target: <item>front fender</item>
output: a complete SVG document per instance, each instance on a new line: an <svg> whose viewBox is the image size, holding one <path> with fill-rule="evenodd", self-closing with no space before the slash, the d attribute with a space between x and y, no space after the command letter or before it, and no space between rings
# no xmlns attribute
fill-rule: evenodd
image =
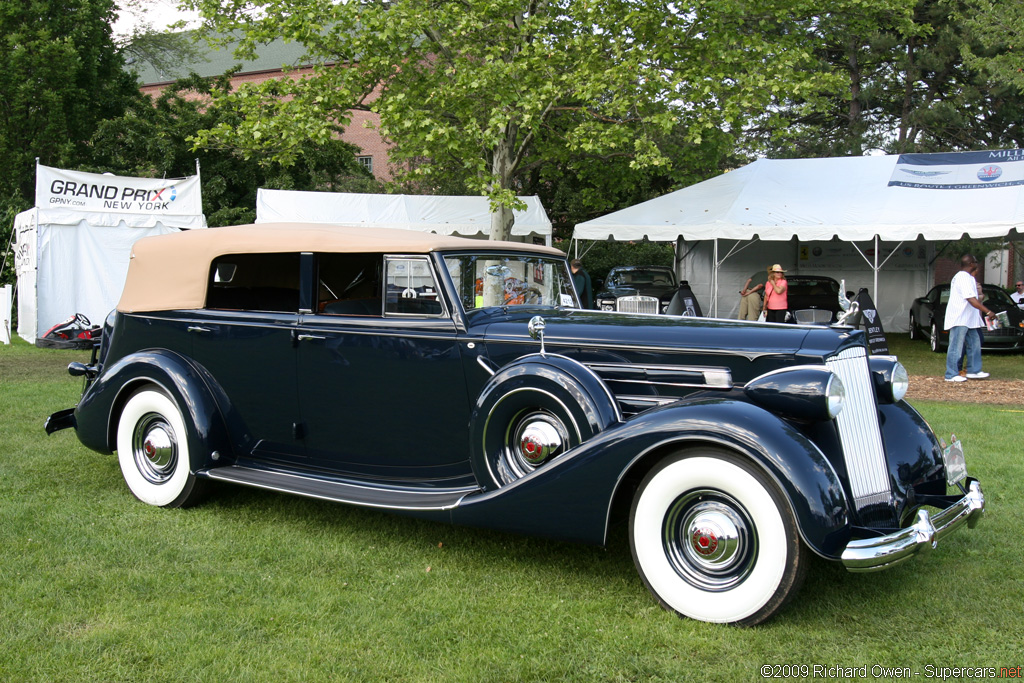
<svg viewBox="0 0 1024 683"><path fill-rule="evenodd" d="M838 477L830 463L812 441L777 416L757 406L731 398L705 398L688 402L682 401L645 412L624 423L617 424L530 475L497 490L467 497L451 512L454 523L486 526L510 531L599 544L606 543L612 505L618 494L625 494L660 459L683 448L705 444L719 445L749 459L775 480L788 499L805 543L822 556L837 558L850 537L847 500Z"/></svg>
<svg viewBox="0 0 1024 683"><path fill-rule="evenodd" d="M134 391L145 384L156 384L169 394L182 412L190 443L191 462L190 467L193 472L213 464L212 454L215 450L225 454L231 453L228 437L218 404L202 371L174 352L161 349L155 349L135 353L121 358L106 368L87 389L75 410L76 431L79 439L85 446L103 453L111 453L115 450L117 423L123 406Z"/></svg>
<svg viewBox="0 0 1024 683"><path fill-rule="evenodd" d="M918 507L915 496L923 494L943 495L947 492L942 448L927 422L912 406L903 400L893 404L879 404L879 420L891 477L896 497L898 518L904 523L912 518Z"/></svg>

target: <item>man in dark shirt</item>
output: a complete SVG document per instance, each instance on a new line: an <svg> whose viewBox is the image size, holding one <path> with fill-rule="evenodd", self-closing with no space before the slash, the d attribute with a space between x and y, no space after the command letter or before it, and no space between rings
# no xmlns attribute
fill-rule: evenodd
<svg viewBox="0 0 1024 683"><path fill-rule="evenodd" d="M591 280L589 274L583 268L580 259L574 259L570 263L574 285L577 292L580 298L580 303L582 307L588 309L593 308L593 292Z"/></svg>

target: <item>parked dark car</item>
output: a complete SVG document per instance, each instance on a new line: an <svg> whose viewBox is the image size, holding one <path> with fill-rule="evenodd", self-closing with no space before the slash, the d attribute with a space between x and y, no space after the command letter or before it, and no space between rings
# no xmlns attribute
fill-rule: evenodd
<svg viewBox="0 0 1024 683"><path fill-rule="evenodd" d="M790 319L794 322L809 324L830 324L837 320L842 311L839 303L840 293L840 284L832 277L809 275L787 275L788 291L787 299L789 306Z"/></svg>
<svg viewBox="0 0 1024 683"><path fill-rule="evenodd" d="M179 508L194 504L217 481L389 510L433 520L605 545L612 522L625 519L636 569L661 606L688 617L715 622L757 624L778 611L797 588L811 554L858 572L882 569L933 548L948 532L981 518L985 500L978 482L968 477L960 442L944 443L904 399L909 377L894 357L869 357L863 333L846 327L765 324L580 310L566 260L556 249L400 231L283 224L210 229L144 239L135 244L122 298L107 320L91 363L68 366L87 381L78 406L49 416L46 432L74 427L83 445L117 457L130 493L150 505Z"/></svg>
<svg viewBox="0 0 1024 683"><path fill-rule="evenodd" d="M623 303L630 303L629 312L666 313L678 288L677 278L672 268L665 266L619 266L611 269L595 299L598 310L608 311L623 310ZM658 301L650 301L650 309L637 308L635 297L646 297Z"/></svg>
<svg viewBox="0 0 1024 683"><path fill-rule="evenodd" d="M909 316L909 331L911 339L928 339L932 351L943 352L948 348L949 332L943 329L946 309L950 293L950 284L942 284L934 287L924 296L914 300ZM1024 348L1024 313L1003 289L992 285L982 285L982 299L987 308L997 313L1005 312L1009 325L995 330L983 330L982 350L1012 350Z"/></svg>

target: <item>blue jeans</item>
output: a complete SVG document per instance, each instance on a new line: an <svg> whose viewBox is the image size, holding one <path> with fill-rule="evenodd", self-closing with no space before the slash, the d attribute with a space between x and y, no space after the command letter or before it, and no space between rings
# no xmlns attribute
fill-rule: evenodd
<svg viewBox="0 0 1024 683"><path fill-rule="evenodd" d="M949 379L959 374L959 359L966 345L966 369L968 374L980 373L982 365L979 334L979 330L968 328L964 326L957 326L950 329L949 334L949 345L947 351L945 378Z"/></svg>

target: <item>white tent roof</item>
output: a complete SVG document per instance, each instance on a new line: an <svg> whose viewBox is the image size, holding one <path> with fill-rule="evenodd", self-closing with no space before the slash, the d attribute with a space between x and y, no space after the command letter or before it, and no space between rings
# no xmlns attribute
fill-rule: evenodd
<svg viewBox="0 0 1024 683"><path fill-rule="evenodd" d="M732 239L788 240L795 236L803 241L828 240L835 236L844 241L867 241L878 235L889 241L914 240L920 235L929 240L959 239L965 233L977 238L1002 236L1024 224L1024 185L1015 182L982 183L980 168L1009 169L1002 181L1023 170L1024 163L1015 150L936 155L912 155L925 164L935 164L966 155L976 155L973 159L932 166L916 166L902 174L897 169L898 156L778 160L762 159L718 177L575 226L574 238L590 240L637 240L646 237L653 241ZM965 184L936 187L928 178L953 173L974 173ZM914 188L892 184L897 178L916 178L908 173L917 174ZM993 155L987 163L979 155Z"/></svg>
<svg viewBox="0 0 1024 683"><path fill-rule="evenodd" d="M276 190L260 188L257 195L257 210L256 223L291 222L318 223L342 223L356 226L398 228L431 232L449 235L487 235L490 228L489 199L481 196L441 196L364 194ZM538 196L519 197L527 206L526 211L515 211L512 235L551 235L551 223Z"/></svg>

